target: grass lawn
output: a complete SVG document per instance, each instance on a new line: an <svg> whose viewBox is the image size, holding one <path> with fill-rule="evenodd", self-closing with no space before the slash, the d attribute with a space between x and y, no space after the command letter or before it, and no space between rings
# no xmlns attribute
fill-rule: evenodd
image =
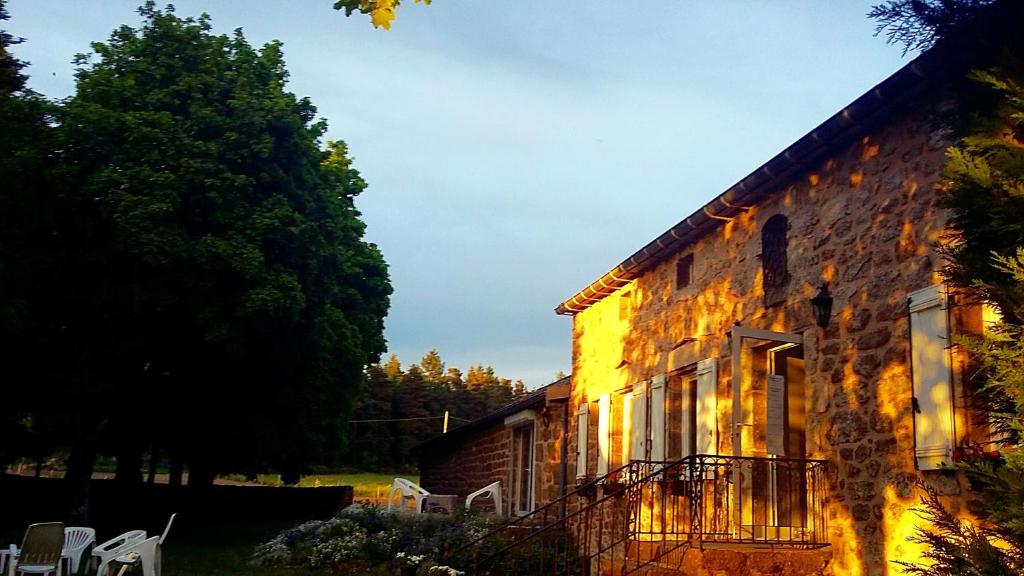
<svg viewBox="0 0 1024 576"><path fill-rule="evenodd" d="M169 576L304 576L324 573L298 568L270 567L252 567L248 562L256 546L269 539L280 531L298 524L299 520L240 524L223 524L172 530L164 546L162 557L162 576ZM0 531L0 546L6 547L10 543L21 543L23 531ZM83 565L82 574L88 574Z"/></svg>
<svg viewBox="0 0 1024 576"><path fill-rule="evenodd" d="M268 576L304 576L323 573L305 569L273 567L264 568L250 566L248 562L256 546L268 540L283 530L299 524L302 520L297 520L173 527L164 546L162 561L162 575L167 576L233 576L237 575ZM357 499L384 498L396 474L368 473L353 473L309 476L301 478L300 486L325 486L352 485ZM20 544L23 530L0 530L0 548L10 543ZM258 481L262 484L280 485L280 478L275 475L261 475ZM419 477L415 474L397 474L402 477L418 483ZM102 540L113 535L100 533ZM245 480L240 477L227 477L232 480Z"/></svg>
<svg viewBox="0 0 1024 576"><path fill-rule="evenodd" d="M420 477L416 474L354 473L344 474L311 475L302 477L299 483L299 487L330 486L351 485L354 489L354 497L358 499L385 497L395 476L404 478L418 484ZM258 475L257 483L272 486L281 486L280 476L268 474ZM245 479L241 476L225 476L226 479L240 481Z"/></svg>
<svg viewBox="0 0 1024 576"><path fill-rule="evenodd" d="M262 568L250 566L248 562L256 546L272 537L282 530L295 525L300 521L217 525L193 527L186 531L172 532L167 539L163 553L162 572L163 576L207 576L222 575L226 576L241 575L266 576L302 576L322 573L303 569L275 567Z"/></svg>

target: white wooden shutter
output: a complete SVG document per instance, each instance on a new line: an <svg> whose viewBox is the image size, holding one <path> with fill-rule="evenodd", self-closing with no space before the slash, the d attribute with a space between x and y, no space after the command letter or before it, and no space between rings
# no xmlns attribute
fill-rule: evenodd
<svg viewBox="0 0 1024 576"><path fill-rule="evenodd" d="M658 462L665 461L665 441L666 429L665 422L666 378L663 374L653 377L651 385L651 420L649 428L651 437L651 460Z"/></svg>
<svg viewBox="0 0 1024 576"><path fill-rule="evenodd" d="M939 469L943 463L951 464L951 455L954 443L953 396L952 388L949 331L947 314L946 297L942 286L936 285L912 293L908 296L910 316L913 393L914 397L915 452L918 468L922 470Z"/></svg>
<svg viewBox="0 0 1024 576"><path fill-rule="evenodd" d="M622 396L623 407L622 414L622 436L621 440L622 444L623 463L628 463L633 458L631 445L633 440L632 431L633 393L629 392Z"/></svg>
<svg viewBox="0 0 1024 576"><path fill-rule="evenodd" d="M647 382L634 384L632 396L631 415L631 460L647 460Z"/></svg>
<svg viewBox="0 0 1024 576"><path fill-rule="evenodd" d="M699 361L697 366L696 397L696 435L695 448L697 454L717 455L717 365L715 357Z"/></svg>
<svg viewBox="0 0 1024 576"><path fill-rule="evenodd" d="M597 468L596 473L598 476L606 474L610 470L608 466L611 452L610 439L610 435L611 400L610 395L606 393L600 396L598 403L597 460Z"/></svg>
<svg viewBox="0 0 1024 576"><path fill-rule="evenodd" d="M578 409L577 416L577 444L576 467L576 473L577 479L582 479L587 477L587 456L589 424L589 405L586 401L582 401Z"/></svg>

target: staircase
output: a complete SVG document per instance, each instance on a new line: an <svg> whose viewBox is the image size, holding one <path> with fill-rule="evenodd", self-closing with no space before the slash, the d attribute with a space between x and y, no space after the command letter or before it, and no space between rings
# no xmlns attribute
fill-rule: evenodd
<svg viewBox="0 0 1024 576"><path fill-rule="evenodd" d="M496 528L447 555L443 561L474 576L516 574L563 576L680 576L687 551L707 545L765 545L773 547L815 548L827 545L823 500L825 463L821 461L697 455L670 462L633 461L579 486L559 499Z"/></svg>

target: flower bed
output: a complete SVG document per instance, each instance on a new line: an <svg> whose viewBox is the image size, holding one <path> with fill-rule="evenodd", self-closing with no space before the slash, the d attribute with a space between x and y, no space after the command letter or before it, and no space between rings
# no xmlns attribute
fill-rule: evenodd
<svg viewBox="0 0 1024 576"><path fill-rule="evenodd" d="M411 515L407 513L391 513L373 505L357 506L348 508L329 520L307 522L283 532L257 548L252 560L255 565L305 566L322 571L352 574L380 575L400 573L404 576L459 576L463 573L452 567L439 565L438 561L444 553L458 548L482 535L498 523L500 519L462 510L452 515Z"/></svg>

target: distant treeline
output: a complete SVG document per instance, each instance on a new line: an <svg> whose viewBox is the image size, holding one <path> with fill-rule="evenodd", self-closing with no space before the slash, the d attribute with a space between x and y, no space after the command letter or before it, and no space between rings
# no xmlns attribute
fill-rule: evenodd
<svg viewBox="0 0 1024 576"><path fill-rule="evenodd" d="M446 368L437 351L432 349L419 362L403 370L397 355L393 354L384 365L372 365L367 369L366 389L354 406L349 426L346 459L351 466L364 469L397 470L414 468L416 462L415 455L411 454L412 447L442 432L444 412L449 412L449 429L482 416L526 394L524 382L497 377L492 366L474 365L464 373L456 367Z"/></svg>

